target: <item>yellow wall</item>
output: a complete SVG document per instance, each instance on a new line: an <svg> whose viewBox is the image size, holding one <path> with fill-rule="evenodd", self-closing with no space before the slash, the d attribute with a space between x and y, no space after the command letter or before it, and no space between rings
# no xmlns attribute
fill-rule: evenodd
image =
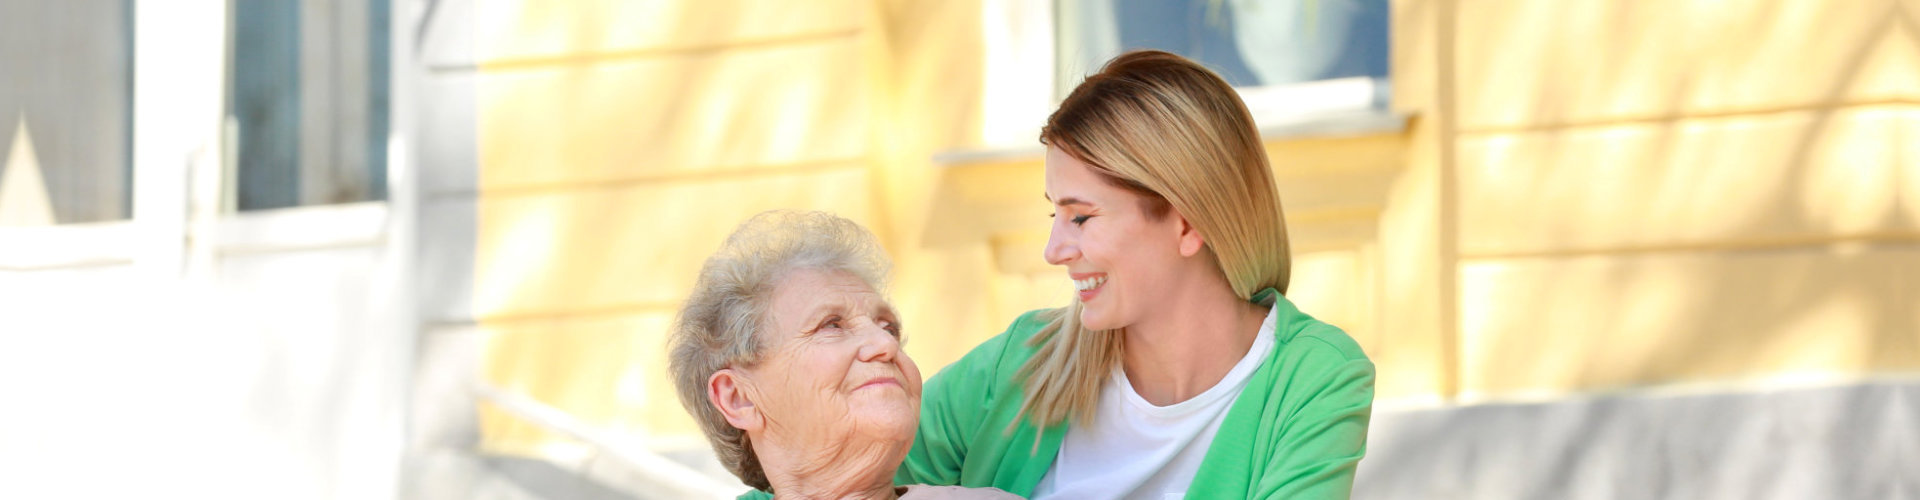
<svg viewBox="0 0 1920 500"><path fill-rule="evenodd" d="M1442 160L1455 219L1460 389L1468 397L1549 394L1662 384L1797 377L1847 377L1920 368L1920 297L1911 292L1920 261L1919 189L1909 180L1920 170L1911 131L1920 118L1920 39L1914 35L1920 3L1895 1L1630 2L1579 0L1434 2L1416 7L1453 18L1430 31L1452 40L1416 49L1446 59L1434 73L1434 96L1425 102L1453 156Z"/></svg>
<svg viewBox="0 0 1920 500"><path fill-rule="evenodd" d="M967 221L928 232L934 185L944 174L930 163L932 152L976 145L980 64L978 5L970 2L757 1L689 2L495 2L482 2L478 16L480 184L474 310L488 345L482 370L488 382L525 393L606 428L646 439L656 448L705 448L665 378L664 335L701 262L739 221L766 209L793 208L833 211L874 229L895 258L893 298L912 326L908 350L930 373L1002 327L1016 305L1006 305L987 242L943 237L940 232L967 232ZM482 408L482 446L503 453L546 453L568 444L504 413Z"/></svg>
<svg viewBox="0 0 1920 500"><path fill-rule="evenodd" d="M1920 274L1920 101L1920 1L1400 1L1393 2L1394 108L1412 117L1404 131L1349 137L1275 138L1269 143L1297 251L1293 298L1309 312L1349 330L1377 362L1381 401L1524 397L1675 383L1811 374L1845 376L1920 368L1920 311L1908 277ZM967 1L861 1L543 2L500 0L480 4L480 197L473 308L488 341L485 378L664 449L704 447L664 377L664 332L701 262L739 220L773 207L832 210L874 229L896 260L892 297L912 327L907 350L930 375L1025 310L1059 304L1071 288L1039 255L1046 236L1038 154L935 164L934 154L980 147L981 5ZM499 452L542 453L566 444L502 413L482 409L483 446Z"/></svg>

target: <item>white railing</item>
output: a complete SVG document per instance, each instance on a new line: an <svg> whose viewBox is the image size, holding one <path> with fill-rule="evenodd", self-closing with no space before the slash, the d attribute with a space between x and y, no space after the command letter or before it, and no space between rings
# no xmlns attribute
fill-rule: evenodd
<svg viewBox="0 0 1920 500"><path fill-rule="evenodd" d="M519 393L502 389L478 382L473 388L476 396L495 405L500 409L538 427L558 433L587 444L603 456L613 460L627 473L650 485L648 497L730 499L743 491L739 484L731 485L715 480L706 474L647 450L593 426L563 411Z"/></svg>

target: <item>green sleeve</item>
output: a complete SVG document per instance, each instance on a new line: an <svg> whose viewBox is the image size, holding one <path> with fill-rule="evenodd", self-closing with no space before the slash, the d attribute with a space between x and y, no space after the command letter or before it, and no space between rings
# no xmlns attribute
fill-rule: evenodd
<svg viewBox="0 0 1920 500"><path fill-rule="evenodd" d="M1034 320L1035 313L1028 313L1012 323L1007 331L986 341L927 381L923 389L921 415L915 440L906 458L896 473L895 483L901 485L922 484L946 486L960 485L969 445L987 418L995 394L995 386L1010 374L1002 373L1001 363L1016 332L1033 330L1027 323Z"/></svg>
<svg viewBox="0 0 1920 500"><path fill-rule="evenodd" d="M958 374L965 371L967 359L963 359L943 370L927 381L923 390L920 418L913 445L895 475L895 484L957 485L967 450L967 432L978 425L975 416L961 410L960 401L979 401L977 384L967 384L969 377Z"/></svg>
<svg viewBox="0 0 1920 500"><path fill-rule="evenodd" d="M1292 373L1298 378L1287 381L1289 395L1299 394L1298 403L1282 405L1286 412L1276 416L1283 418L1270 459L1250 492L1254 498L1275 499L1346 499L1350 497L1357 465L1365 453L1367 429L1369 425L1375 373L1374 365L1363 356L1316 355L1301 360L1300 369Z"/></svg>

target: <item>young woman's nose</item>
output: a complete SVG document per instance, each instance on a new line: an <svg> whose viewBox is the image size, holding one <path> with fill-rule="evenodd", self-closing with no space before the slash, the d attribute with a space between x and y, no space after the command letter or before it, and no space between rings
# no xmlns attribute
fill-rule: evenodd
<svg viewBox="0 0 1920 500"><path fill-rule="evenodd" d="M1063 265L1079 255L1077 247L1077 242L1062 234L1056 223L1056 228L1050 232L1049 238L1042 255L1048 263L1055 265Z"/></svg>

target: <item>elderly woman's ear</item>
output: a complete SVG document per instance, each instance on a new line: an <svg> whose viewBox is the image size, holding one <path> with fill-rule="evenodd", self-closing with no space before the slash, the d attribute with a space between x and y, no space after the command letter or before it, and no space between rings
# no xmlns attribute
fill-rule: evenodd
<svg viewBox="0 0 1920 500"><path fill-rule="evenodd" d="M708 396L712 404L718 408L730 425L743 431L752 432L760 430L764 423L764 418L760 413L751 396L745 381L740 379L732 368L718 370L708 378Z"/></svg>

